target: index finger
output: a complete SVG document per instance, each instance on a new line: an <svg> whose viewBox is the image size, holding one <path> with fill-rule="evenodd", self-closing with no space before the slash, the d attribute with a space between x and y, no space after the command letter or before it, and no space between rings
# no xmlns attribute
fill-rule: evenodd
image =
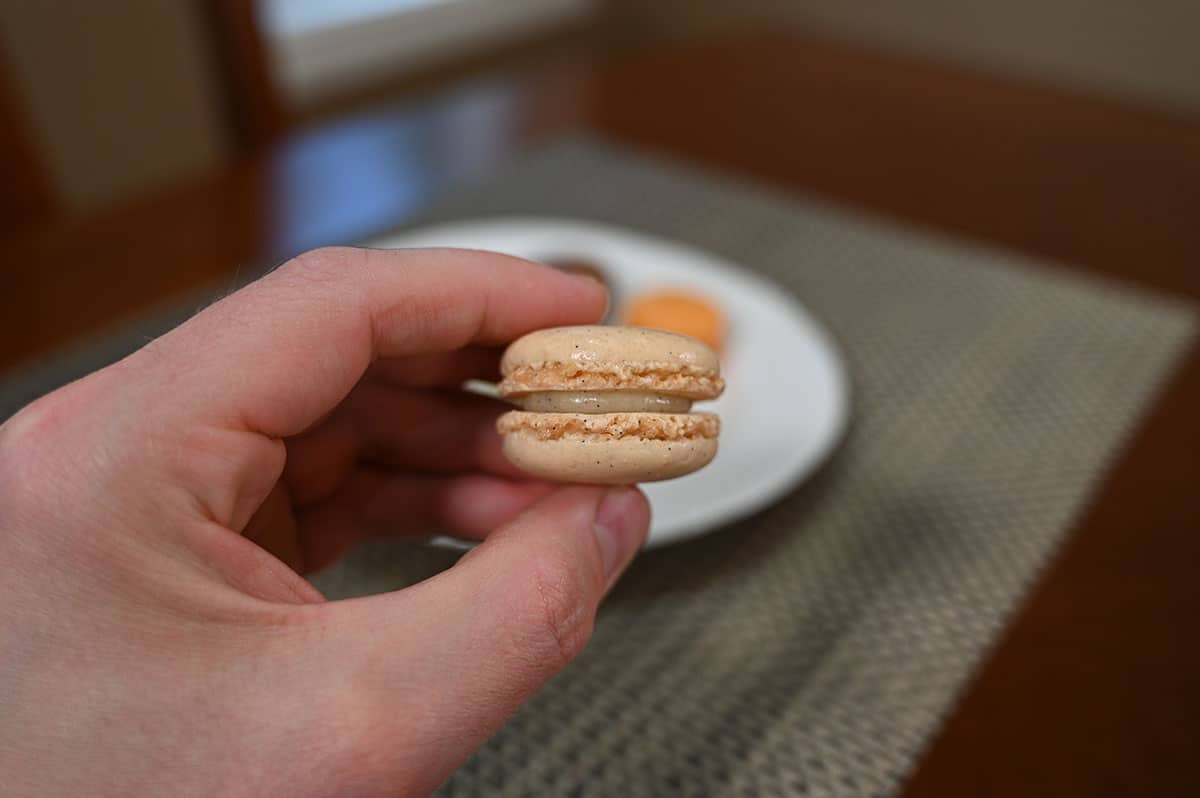
<svg viewBox="0 0 1200 798"><path fill-rule="evenodd" d="M137 381L145 388L146 375L160 389L149 393L170 397L170 407L188 421L214 424L280 438L301 432L338 404L376 358L451 351L470 344L500 344L538 328L593 322L605 312L606 293L600 283L507 255L471 250L382 250L330 248L308 252L210 307L131 357L128 366L141 368Z"/></svg>

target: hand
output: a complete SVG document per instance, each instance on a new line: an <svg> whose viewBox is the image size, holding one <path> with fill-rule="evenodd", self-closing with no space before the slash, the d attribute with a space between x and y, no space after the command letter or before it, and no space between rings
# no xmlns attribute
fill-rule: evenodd
<svg viewBox="0 0 1200 798"><path fill-rule="evenodd" d="M605 294L596 282L511 258L481 252L329 249L303 255L120 362L32 403L0 428L0 772L5 795L348 796L421 794L432 790L493 733L530 694L580 652L590 633L596 605L645 539L649 507L636 488L554 487L525 480L501 457L494 429L497 403L454 390L466 377L494 377L497 345L538 327L592 322L604 313ZM366 535L427 534L432 526L484 541L449 570L402 592L328 603L297 571L326 565Z"/></svg>

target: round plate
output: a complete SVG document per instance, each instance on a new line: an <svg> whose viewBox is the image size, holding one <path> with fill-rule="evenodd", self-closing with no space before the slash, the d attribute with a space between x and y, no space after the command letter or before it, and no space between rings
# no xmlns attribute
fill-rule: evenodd
<svg viewBox="0 0 1200 798"><path fill-rule="evenodd" d="M496 218L420 229L370 243L381 248L441 246L492 250L536 260L579 259L596 264L605 272L617 303L646 290L673 287L710 297L725 313L730 324L721 363L728 388L720 399L699 407L720 413L722 422L719 453L711 464L696 473L670 481L643 485L653 507L653 522L647 547L669 544L703 534L767 507L803 480L831 453L847 422L849 406L847 381L841 357L827 333L784 288L722 259L687 246L612 227L572 221L535 218Z"/></svg>

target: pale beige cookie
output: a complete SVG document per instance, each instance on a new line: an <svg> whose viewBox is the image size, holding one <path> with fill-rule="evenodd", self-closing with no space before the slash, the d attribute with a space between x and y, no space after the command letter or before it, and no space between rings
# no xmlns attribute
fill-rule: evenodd
<svg viewBox="0 0 1200 798"><path fill-rule="evenodd" d="M662 480L687 474L707 464L716 454L720 419L713 413L691 413L692 400L716 398L724 388L717 355L703 343L679 334L631 327L584 326L543 330L524 336L509 347L502 360L499 394L523 409L504 414L498 422L505 455L516 465L534 476L561 481L616 484Z"/></svg>

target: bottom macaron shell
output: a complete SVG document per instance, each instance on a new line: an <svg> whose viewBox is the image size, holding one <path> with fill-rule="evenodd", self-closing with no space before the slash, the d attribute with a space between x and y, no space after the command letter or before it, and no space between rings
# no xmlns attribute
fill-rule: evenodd
<svg viewBox="0 0 1200 798"><path fill-rule="evenodd" d="M549 480L598 484L628 484L669 479L692 472L709 463L717 453L717 440L713 438L687 438L676 440L646 439L629 436L621 438L600 438L582 435L569 435L553 439L542 439L527 430L514 430L503 437L503 452L510 461L529 474Z"/></svg>

